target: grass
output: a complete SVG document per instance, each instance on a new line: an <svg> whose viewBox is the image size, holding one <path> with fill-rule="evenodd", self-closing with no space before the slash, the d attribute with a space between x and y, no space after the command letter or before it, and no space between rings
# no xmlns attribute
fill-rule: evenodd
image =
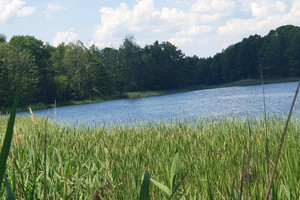
<svg viewBox="0 0 300 200"><path fill-rule="evenodd" d="M151 178L167 186L174 185L179 187L173 199L237 199L241 180L244 180L243 159L248 160L244 155L252 154L247 171L248 183L243 183L243 195L246 199L246 190L250 199L263 199L269 186L266 157L264 119L252 118L250 124L252 134L249 138L249 121L241 119L222 119L210 118L200 119L196 122L179 121L168 124L161 122L153 124L108 127L80 127L59 125L42 118L35 118L34 123L30 117L21 117L16 119L13 142L6 171L13 191L17 199L42 199L44 195L44 167L46 167L47 193L47 199L91 199L97 196L106 199L138 199L140 195L142 179L149 166L151 170ZM299 155L300 147L300 121L295 118L289 124L288 130L278 163L276 174L272 188L272 199L298 199L300 192L300 159ZM268 140L271 170L273 169L282 134L286 121L284 117L273 116L268 118L268 128L269 136ZM169 199L168 195L154 184L150 183L150 199ZM174 155L178 155L179 164L176 182L170 183ZM2 144L8 118L3 116L0 119L0 144ZM47 162L44 161L45 129L47 133ZM4 191L0 191L0 198L6 198ZM251 148L245 148L245 144L251 142Z"/></svg>

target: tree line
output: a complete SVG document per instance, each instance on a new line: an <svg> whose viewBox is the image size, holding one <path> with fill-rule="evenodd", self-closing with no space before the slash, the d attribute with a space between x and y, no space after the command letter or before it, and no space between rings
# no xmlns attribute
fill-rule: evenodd
<svg viewBox="0 0 300 200"><path fill-rule="evenodd" d="M63 102L71 100L82 100L95 98L116 96L133 91L166 90L186 87L196 85L204 85L221 84L246 79L258 79L263 72L264 78L300 77L300 27L287 24L269 32L266 36L252 35L238 43L230 46L212 57L202 58L195 56L187 56L175 46L169 42L161 42L156 41L152 44L141 47L136 43L133 36L126 37L118 49L109 47L100 49L95 46L85 47L82 42L64 44L54 47L32 36L13 36L8 42L4 34L0 34L0 110L9 107L12 103L19 77L22 73L22 91L20 99L21 106L40 103L51 104L55 101Z"/></svg>

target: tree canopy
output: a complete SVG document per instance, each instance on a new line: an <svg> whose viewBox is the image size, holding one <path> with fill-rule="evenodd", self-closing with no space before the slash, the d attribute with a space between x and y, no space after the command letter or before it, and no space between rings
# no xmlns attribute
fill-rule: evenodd
<svg viewBox="0 0 300 200"><path fill-rule="evenodd" d="M157 42L141 47L136 43L133 36L126 37L118 49L106 47L102 49L93 46L86 48L81 41L74 43L64 44L54 47L32 36L13 36L7 43L5 34L0 34L0 110L10 106L16 86L18 77L23 73L21 107L29 104L42 103L48 104L56 101L80 100L117 95L133 91L162 90L173 89L202 84L208 85L213 84L221 84L244 79L258 79L262 71L266 78L300 77L300 27L288 25L270 31L267 36L252 35L238 43L230 46L212 57L202 58L195 56L187 56L175 46L169 42Z"/></svg>

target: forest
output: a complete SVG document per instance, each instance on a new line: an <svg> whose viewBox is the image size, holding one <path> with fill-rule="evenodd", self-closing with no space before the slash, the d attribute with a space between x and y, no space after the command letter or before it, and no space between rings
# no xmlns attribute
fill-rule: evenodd
<svg viewBox="0 0 300 200"><path fill-rule="evenodd" d="M73 100L77 101L102 97L120 96L126 92L164 90L177 89L197 85L217 85L245 79L259 79L263 73L264 78L275 78L300 77L300 26L286 25L270 31L266 36L252 35L238 43L232 45L211 57L203 58L196 56L187 56L179 49L169 42L160 42L156 41L152 44L142 47L137 44L133 36L126 36L119 48L108 47L101 49L95 46L87 47L81 42L65 44L63 43L55 47L32 36L13 36L8 42L4 33L0 35L0 110L4 111L11 106L20 75L22 79L22 91L19 105L24 106L41 103L46 104L53 104L55 100L61 102Z"/></svg>

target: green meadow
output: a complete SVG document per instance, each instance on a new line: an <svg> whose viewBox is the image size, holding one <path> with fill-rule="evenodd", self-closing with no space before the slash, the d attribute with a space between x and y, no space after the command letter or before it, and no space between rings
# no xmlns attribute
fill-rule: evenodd
<svg viewBox="0 0 300 200"><path fill-rule="evenodd" d="M270 157L270 172L273 169L287 117L281 116L275 116L267 118L268 148L266 153L265 124L263 118L239 119L230 119L206 118L200 119L195 122L183 121L168 123L162 122L139 125L119 125L112 127L99 126L95 127L81 127L57 124L45 118L18 117L15 123L11 149L8 159L6 172L11 189L16 199L71 199L139 199L144 173L149 169L151 177L149 193L151 199L254 199L264 199L269 186L268 175L267 152ZM275 175L271 193L273 199L298 199L300 194L300 121L295 116L289 125ZM1 116L0 121L0 141L2 146L8 118ZM6 188L2 187L0 198L7 198Z"/></svg>

